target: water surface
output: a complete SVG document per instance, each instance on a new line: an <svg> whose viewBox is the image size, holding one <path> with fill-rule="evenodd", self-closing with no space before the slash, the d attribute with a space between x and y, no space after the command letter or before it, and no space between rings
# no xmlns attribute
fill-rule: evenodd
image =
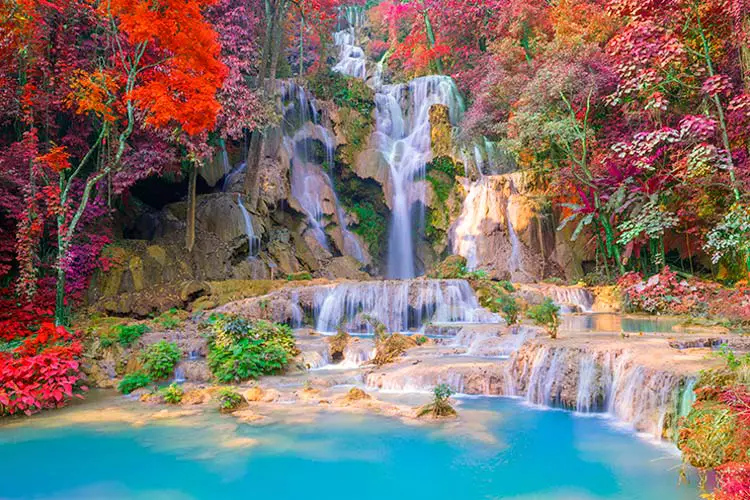
<svg viewBox="0 0 750 500"><path fill-rule="evenodd" d="M295 424L276 424L260 428L236 423L235 419L214 414L168 422L149 423L141 427L118 423L54 426L55 418L45 417L20 426L0 427L0 499L213 499L222 498L335 500L339 499L408 500L424 499L651 500L698 499L695 488L677 485L679 460L672 451L643 441L599 418L582 418L563 411L542 411L508 399L474 399L461 401L461 425L433 426L411 426L387 418L321 413L301 417ZM249 437L258 441L255 446L246 446Z"/></svg>

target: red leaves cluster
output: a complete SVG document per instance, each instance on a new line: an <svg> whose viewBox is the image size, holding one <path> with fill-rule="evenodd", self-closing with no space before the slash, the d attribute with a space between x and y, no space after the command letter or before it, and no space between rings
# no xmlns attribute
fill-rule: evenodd
<svg viewBox="0 0 750 500"><path fill-rule="evenodd" d="M713 495L714 500L747 500L750 496L750 463L731 462L722 466L717 469L718 479L718 486Z"/></svg>
<svg viewBox="0 0 750 500"><path fill-rule="evenodd" d="M127 98L132 98L148 113L146 122L160 129L176 121L188 135L195 135L213 129L220 106L216 98L217 91L222 85L228 69L219 59L220 49L215 32L203 16L202 10L215 2L208 0L162 0L158 2L158 8L154 8L154 2L149 0L113 0L106 4L113 16L119 20L121 30L128 34L128 41L134 46L145 43L152 43L157 48L144 56L142 81Z"/></svg>
<svg viewBox="0 0 750 500"><path fill-rule="evenodd" d="M81 385L80 359L82 347L78 334L70 332L63 327L56 327L50 320L49 315L52 310L36 307L30 304L20 307L10 299L0 300L0 340L19 342L18 346L8 352L0 352L0 415L22 412L29 415L40 410L62 406L72 397L80 397L80 392L88 389Z"/></svg>

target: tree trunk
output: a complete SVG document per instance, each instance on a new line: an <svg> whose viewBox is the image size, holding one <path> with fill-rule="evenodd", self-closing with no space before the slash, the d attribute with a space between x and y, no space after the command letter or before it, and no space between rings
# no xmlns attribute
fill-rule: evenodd
<svg viewBox="0 0 750 500"><path fill-rule="evenodd" d="M195 243L196 207L196 187L197 181L198 165L194 164L191 169L189 180L188 193L188 198L186 219L187 223L186 236L186 248L188 252L192 252Z"/></svg>
<svg viewBox="0 0 750 500"><path fill-rule="evenodd" d="M433 28L431 23L426 8L423 14L425 23L427 36L430 48L434 49L436 45L436 39ZM442 74L444 73L442 61L439 57L435 61L435 65L438 73Z"/></svg>
<svg viewBox="0 0 750 500"><path fill-rule="evenodd" d="M256 129L252 132L246 160L246 167L243 191L247 197L251 211L257 211L258 191L257 181L261 156L263 130ZM266 95L267 84L266 80L270 63L273 58L272 53L274 45L276 26L279 22L279 6L271 0L266 0L266 26L261 65L258 76L257 85L261 92Z"/></svg>
<svg viewBox="0 0 750 500"><path fill-rule="evenodd" d="M67 311L65 305L65 289L66 275L64 267L64 259L67 249L64 241L64 237L60 235L62 231L61 223L65 223L62 217L58 217L58 246L56 262L57 266L56 292L55 297L55 326L66 326L67 322Z"/></svg>
<svg viewBox="0 0 750 500"><path fill-rule="evenodd" d="M271 19L272 23L270 31L270 38L268 46L270 51L268 58L263 63L269 63L268 73L264 78L264 94L267 98L274 95L276 74L281 50L282 50L284 29L283 20L286 13L287 0L280 0L273 11ZM250 212L257 211L260 192L258 181L258 176L263 153L262 133L256 130L253 135L246 165L246 174L243 189L248 198Z"/></svg>

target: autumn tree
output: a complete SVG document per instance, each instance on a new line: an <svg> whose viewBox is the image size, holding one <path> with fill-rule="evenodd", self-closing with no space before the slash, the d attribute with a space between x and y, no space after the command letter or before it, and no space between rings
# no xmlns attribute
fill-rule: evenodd
<svg viewBox="0 0 750 500"><path fill-rule="evenodd" d="M29 242L19 246L19 261L33 263L34 240L41 238L45 217L53 218L56 238L56 320L58 324L65 322L66 296L66 272L73 257L71 251L77 231L91 202L107 188L103 181L121 173L126 166L130 139L141 130L170 130L173 137L197 137L214 128L219 106L215 94L222 84L226 69L218 59L219 49L215 34L201 12L210 3L200 0L172 2L110 0L97 5L86 2L26 2L17 6L13 13L13 37L23 45L14 63L18 69L19 125L25 128L24 140L35 153L29 160L25 218L18 236ZM45 72L45 62L59 64L59 60L49 60L47 42L54 34L71 35L75 37L65 45L87 53L60 71ZM71 142L62 132L77 124L87 132L85 141ZM86 23L85 29L64 29L65 21L82 20L73 27ZM51 114L49 105L40 105L37 100L51 100L58 114ZM44 93L40 84L49 85Z"/></svg>

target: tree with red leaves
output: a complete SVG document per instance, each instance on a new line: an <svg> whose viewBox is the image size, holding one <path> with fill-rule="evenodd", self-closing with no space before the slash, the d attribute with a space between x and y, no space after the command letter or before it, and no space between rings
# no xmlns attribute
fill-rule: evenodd
<svg viewBox="0 0 750 500"><path fill-rule="evenodd" d="M175 129L187 137L197 137L214 128L220 107L215 95L223 82L227 70L219 58L219 47L214 32L201 13L210 3L204 0L170 2L109 0L98 5L82 0L78 2L20 2L9 16L10 40L15 45L17 57L3 60L18 69L19 121L26 130L23 141L34 154L28 164L29 184L24 187L26 212L19 225L19 260L23 282L33 282L35 241L42 237L45 217L54 219L57 249L56 322L61 325L65 320L65 283L74 237L87 209L104 187L100 182L123 171L130 138L139 129ZM60 143L60 134L49 112L50 99L59 114L68 112L69 120L83 128L91 138L87 143ZM68 44L83 52L64 65L59 59L49 60L44 41L56 35L88 37L89 41L71 40ZM44 87L55 88L51 93L39 92ZM45 63L56 65L47 73ZM62 29L62 19L71 24Z"/></svg>

